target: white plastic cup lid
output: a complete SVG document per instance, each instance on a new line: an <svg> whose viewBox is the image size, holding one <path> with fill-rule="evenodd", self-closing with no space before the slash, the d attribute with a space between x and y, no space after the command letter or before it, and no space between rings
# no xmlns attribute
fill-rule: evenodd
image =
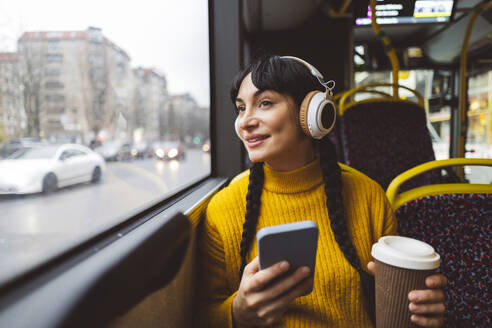
<svg viewBox="0 0 492 328"><path fill-rule="evenodd" d="M430 270L437 269L440 264L440 256L435 251L433 247L426 243L412 238L396 236L384 236L379 239L377 243L373 244L371 254L378 261L397 267L416 270Z"/></svg>

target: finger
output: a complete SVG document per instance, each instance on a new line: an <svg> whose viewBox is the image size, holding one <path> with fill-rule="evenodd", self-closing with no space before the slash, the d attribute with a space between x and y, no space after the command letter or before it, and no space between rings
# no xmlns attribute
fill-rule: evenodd
<svg viewBox="0 0 492 328"><path fill-rule="evenodd" d="M259 314L262 314L263 316L267 316L270 314L280 310L281 309L286 309L288 305L294 301L298 297L302 295L309 289L313 286L313 282L314 278L310 276L300 283L295 287L285 294L274 301L268 304L264 305Z"/></svg>
<svg viewBox="0 0 492 328"><path fill-rule="evenodd" d="M447 280L446 276L445 276L441 274L433 274L435 275L428 276L425 281L426 286L429 288L444 288L447 284L448 280Z"/></svg>
<svg viewBox="0 0 492 328"><path fill-rule="evenodd" d="M444 303L437 303L423 304L419 304L411 302L409 305L409 309L412 313L417 314L444 314L445 312L445 307Z"/></svg>
<svg viewBox="0 0 492 328"><path fill-rule="evenodd" d="M411 316L411 321L416 324L420 326L427 327L439 327L443 326L444 322L444 317L440 316L434 317L429 317L417 315L415 315L415 314Z"/></svg>
<svg viewBox="0 0 492 328"><path fill-rule="evenodd" d="M250 281L250 285L247 288L252 291L257 291L262 289L270 282L277 277L286 272L289 268L289 263L286 261L282 261L271 266L266 269L258 271L254 275Z"/></svg>
<svg viewBox="0 0 492 328"><path fill-rule="evenodd" d="M310 268L306 267L299 268L293 273L282 279L274 284L274 285L259 292L258 295L263 301L268 301L276 298L285 293L297 285L302 281L307 278L310 274Z"/></svg>
<svg viewBox="0 0 492 328"><path fill-rule="evenodd" d="M443 290L439 289L428 289L426 290L415 290L411 291L408 295L408 299L412 302L417 303L434 303L443 302L445 298L445 296Z"/></svg>
<svg viewBox="0 0 492 328"><path fill-rule="evenodd" d="M373 275L375 274L375 263L372 261L370 261L369 263L368 261L367 268L368 269L370 274Z"/></svg>
<svg viewBox="0 0 492 328"><path fill-rule="evenodd" d="M246 275L250 276L254 274L259 271L259 262L258 257L255 257L252 261L245 266L243 274L243 275L247 274Z"/></svg>

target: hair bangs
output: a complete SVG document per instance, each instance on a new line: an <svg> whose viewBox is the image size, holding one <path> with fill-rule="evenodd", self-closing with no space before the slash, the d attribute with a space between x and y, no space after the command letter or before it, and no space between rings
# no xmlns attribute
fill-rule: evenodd
<svg viewBox="0 0 492 328"><path fill-rule="evenodd" d="M251 64L244 70L237 75L233 82L230 94L232 102L235 103L241 84L245 77L251 72L252 84L261 91L272 90L292 97L297 105L300 106L303 99L310 91L317 90L325 91L318 81L303 64L291 59L283 58L279 56L269 56L271 57L262 58Z"/></svg>

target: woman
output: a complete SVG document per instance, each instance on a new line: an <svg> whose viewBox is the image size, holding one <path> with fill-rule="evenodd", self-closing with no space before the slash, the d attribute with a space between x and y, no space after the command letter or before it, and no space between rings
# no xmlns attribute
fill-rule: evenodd
<svg viewBox="0 0 492 328"><path fill-rule="evenodd" d="M274 56L255 62L238 75L230 92L237 109L236 131L243 142L254 165L249 174L232 183L215 195L208 206L199 243L199 287L201 293L197 326L222 327L280 326L285 327L372 327L373 284L372 274L374 269L370 254L371 247L382 235L396 235L396 222L384 192L378 184L364 175L340 170L333 145L327 136L315 141L300 125L299 113L304 97L311 91L325 89L306 65L292 58ZM305 220L315 220L319 229L318 251L314 276L304 267L287 276L278 277L288 270L289 263L282 262L260 271L258 264L255 234L262 227ZM427 290L409 292L411 321L421 326L436 327L443 325L444 297L442 289L447 283L444 276L436 274L426 279ZM314 291L308 295L300 297L312 285Z"/></svg>

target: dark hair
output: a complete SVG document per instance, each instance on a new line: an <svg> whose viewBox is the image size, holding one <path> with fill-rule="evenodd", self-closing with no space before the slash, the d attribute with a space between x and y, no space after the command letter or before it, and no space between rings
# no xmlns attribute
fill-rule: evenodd
<svg viewBox="0 0 492 328"><path fill-rule="evenodd" d="M359 272L363 291L367 299L368 312L372 320L374 313L374 278L361 268L361 264L347 230L342 197L342 190L341 169L337 162L336 150L329 137L325 137L315 142L318 150L325 188L326 199L326 205L330 214L330 224L336 240L346 259ZM323 87L304 65L294 60L282 58L277 55L260 59L251 64L235 77L230 93L231 101L235 102L241 83L246 76L251 73L252 83L261 91L272 90L292 97L299 108L303 99L310 91L317 90L325 91ZM264 180L263 163L255 163L250 171L248 190L246 198L246 211L240 247L241 265L239 275L240 280L246 264L246 254L254 238L260 210L260 201Z"/></svg>
<svg viewBox="0 0 492 328"><path fill-rule="evenodd" d="M309 91L317 90L324 91L323 87L313 75L309 72L305 66L298 62L293 60L283 59L278 56L273 56L269 57L265 57L256 61L251 64L238 74L233 81L232 87L230 91L230 96L233 103L235 102L241 83L248 74L251 73L252 82L260 91L271 90L284 94L289 95L293 98L296 104L300 107L302 101Z"/></svg>

